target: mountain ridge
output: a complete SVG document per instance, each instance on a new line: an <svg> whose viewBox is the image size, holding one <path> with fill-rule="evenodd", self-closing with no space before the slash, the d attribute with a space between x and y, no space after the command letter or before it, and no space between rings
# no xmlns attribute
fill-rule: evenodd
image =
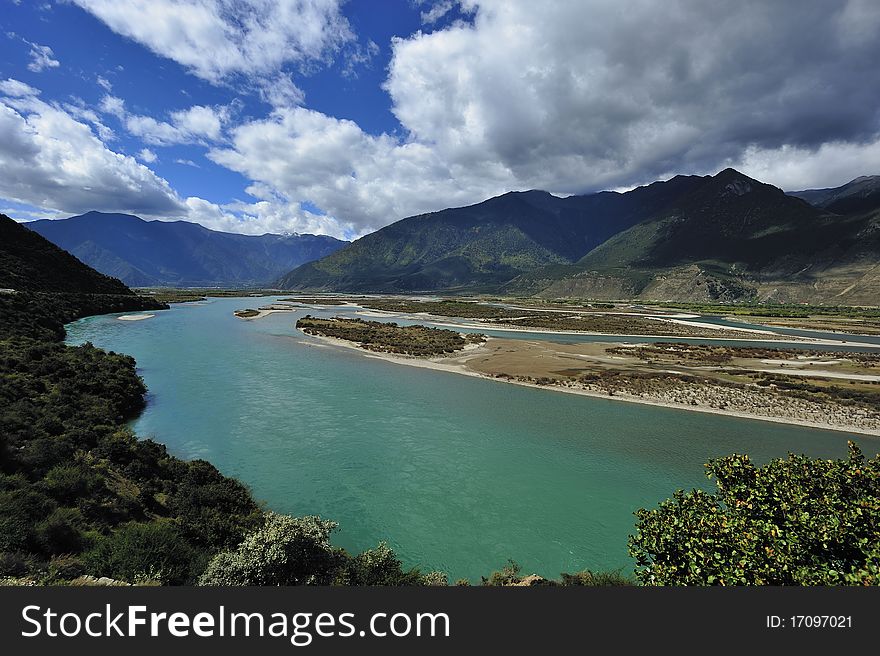
<svg viewBox="0 0 880 656"><path fill-rule="evenodd" d="M96 271L79 260L74 256L4 214L0 214L0 288L23 292L61 292L124 295L134 295L120 280Z"/></svg>
<svg viewBox="0 0 880 656"><path fill-rule="evenodd" d="M471 206L408 217L364 237L326 258L302 266L279 279L278 286L286 289L371 292L477 292L531 294L549 297L638 298L657 300L775 300L796 302L807 297L828 302L879 303L880 280L872 269L880 263L880 243L876 237L880 215L869 202L835 208L837 212L728 168L712 176L676 176L625 192L607 192L561 198L539 191L511 192ZM820 200L835 196L830 203L853 197L874 199L872 193L857 195L838 188L836 194L812 195ZM872 176L853 182L860 190L873 184Z"/></svg>
<svg viewBox="0 0 880 656"><path fill-rule="evenodd" d="M32 221L25 225L100 271L119 278L130 286L251 286L269 283L282 273L309 260L325 256L347 243L328 236L308 235L276 235L269 233L257 236L215 231L195 223L184 221L146 221L134 215L93 211L65 219Z"/></svg>
<svg viewBox="0 0 880 656"><path fill-rule="evenodd" d="M581 196L557 197L539 190L509 192L466 207L452 208L404 218L362 238L328 257L302 266L281 277L277 284L280 288L372 292L402 292L467 289L494 289L517 276L546 266L571 264L621 230L639 221L645 212L644 206L664 202L680 190L695 185L700 176L678 176L671 180L646 186L624 193L609 191Z"/></svg>

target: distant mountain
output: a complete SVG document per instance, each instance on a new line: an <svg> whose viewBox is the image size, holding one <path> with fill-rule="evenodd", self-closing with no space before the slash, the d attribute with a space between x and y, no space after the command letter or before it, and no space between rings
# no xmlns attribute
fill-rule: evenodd
<svg viewBox="0 0 880 656"><path fill-rule="evenodd" d="M642 220L652 207L665 202L667 198L695 184L695 178L680 177L662 185L624 194L609 192L560 198L543 191L511 192L468 207L448 209L401 220L364 237L332 255L300 267L279 279L278 286L288 289L336 290L372 292L398 292L448 290L495 290L513 278L549 265L572 264L612 236Z"/></svg>
<svg viewBox="0 0 880 656"><path fill-rule="evenodd" d="M60 220L40 220L26 224L30 229L70 252L89 265L132 286L244 286L268 284L292 268L334 252L347 243L327 236L305 235L272 235L253 236L212 231L198 224L181 221L171 222L147 221L131 215L90 212L82 215Z"/></svg>
<svg viewBox="0 0 880 656"><path fill-rule="evenodd" d="M837 214L811 204L729 168L716 175L700 178L700 184L644 220L609 239L566 270L542 270L510 282L507 290L526 291L548 297L634 298L657 300L730 301L745 300L772 300L782 302L813 302L880 305L880 212ZM841 208L840 201L828 196L829 207Z"/></svg>
<svg viewBox="0 0 880 656"><path fill-rule="evenodd" d="M330 256L295 269L279 281L281 288L384 292L429 291L480 291L560 297L712 301L761 300L880 304L880 211L872 210L872 179L857 179L848 190L826 190L812 197L819 207L728 168L714 176L678 176L624 193L605 192L561 199L544 192L509 193L470 207L445 210L401 220L357 241Z"/></svg>
<svg viewBox="0 0 880 656"><path fill-rule="evenodd" d="M93 294L133 295L132 291L117 279L102 274L89 267L73 256L7 216L0 214L0 289L34 292L67 292Z"/></svg>
<svg viewBox="0 0 880 656"><path fill-rule="evenodd" d="M800 198L815 206L840 214L849 214L865 212L880 209L880 175L859 177L840 187L789 192L790 195Z"/></svg>

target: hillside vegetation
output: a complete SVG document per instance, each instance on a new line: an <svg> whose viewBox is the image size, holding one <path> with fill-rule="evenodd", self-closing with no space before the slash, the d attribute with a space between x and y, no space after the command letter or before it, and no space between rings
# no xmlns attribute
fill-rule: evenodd
<svg viewBox="0 0 880 656"><path fill-rule="evenodd" d="M279 279L278 284L283 289L367 292L486 292L557 299L640 299L657 301L815 303L876 305L880 296L880 195L876 178L860 178L840 188L789 194L728 168L714 176L678 176L624 193L606 192L560 199L544 192L512 192L475 205L406 218L358 240L334 254L302 266Z"/></svg>

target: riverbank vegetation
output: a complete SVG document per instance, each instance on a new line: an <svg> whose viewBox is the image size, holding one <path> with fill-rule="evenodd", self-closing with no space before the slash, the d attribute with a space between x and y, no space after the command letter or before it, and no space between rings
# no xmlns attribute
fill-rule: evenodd
<svg viewBox="0 0 880 656"><path fill-rule="evenodd" d="M474 334L465 335L451 330L416 325L412 326L400 326L395 323L388 323L346 318L319 319L308 315L297 321L296 327L307 334L334 338L356 343L362 348L371 351L418 356L435 356L447 354L463 349L467 344L479 344L486 338L482 335Z"/></svg>
<svg viewBox="0 0 880 656"><path fill-rule="evenodd" d="M636 534L630 538L629 549L637 564L636 577L644 585L880 585L880 456L867 460L852 442L848 459L826 460L792 455L757 468L746 455L734 455L708 462L706 475L717 484L716 492L680 491L654 509L637 511Z"/></svg>
<svg viewBox="0 0 880 656"><path fill-rule="evenodd" d="M600 313L567 314L558 313L531 314L516 318L502 319L497 322L507 327L556 331L570 331L591 333L645 336L655 336L659 335L680 337L745 338L754 336L750 333L727 328L721 329L708 328L687 323L653 319L629 314ZM762 335L762 339L779 339L775 334Z"/></svg>

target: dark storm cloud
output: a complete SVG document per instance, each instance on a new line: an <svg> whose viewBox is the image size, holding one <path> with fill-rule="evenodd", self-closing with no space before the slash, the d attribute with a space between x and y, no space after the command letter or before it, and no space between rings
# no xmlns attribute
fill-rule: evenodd
<svg viewBox="0 0 880 656"><path fill-rule="evenodd" d="M420 138L435 143L451 157L462 161L496 157L524 183L564 191L642 181L670 171L713 170L752 151L773 151L783 147L812 150L830 142L874 143L880 126L880 82L876 62L880 61L880 3L869 0L842 1L814 0L716 2L685 0L664 2L574 2L570 3L480 2L474 29L449 30L398 42L388 85L400 120Z"/></svg>

